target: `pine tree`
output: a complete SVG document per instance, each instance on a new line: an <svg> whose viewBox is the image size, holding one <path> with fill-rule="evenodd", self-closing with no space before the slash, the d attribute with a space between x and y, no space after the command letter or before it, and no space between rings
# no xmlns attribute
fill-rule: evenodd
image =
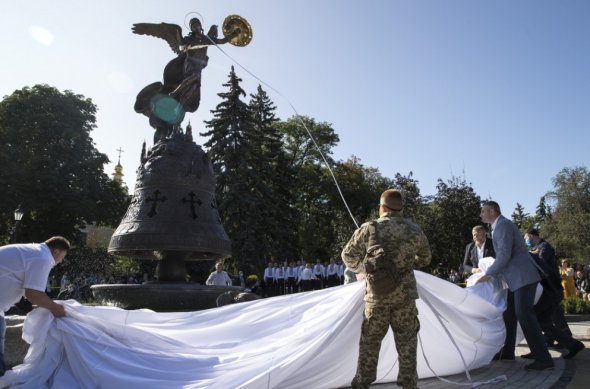
<svg viewBox="0 0 590 389"><path fill-rule="evenodd" d="M232 242L232 255L234 263L240 268L244 268L261 260L265 252L259 233L260 225L259 211L266 205L262 202L265 182L260 177L260 164L257 160L261 140L250 107L240 98L247 95L240 85L241 80L232 67L229 76L229 82L223 85L229 91L217 94L223 99L213 111L213 119L205 122L210 130L199 135L211 138L203 144L208 150L216 177L216 191L218 207L224 227Z"/></svg>
<svg viewBox="0 0 590 389"><path fill-rule="evenodd" d="M518 201L514 211L511 216L513 221L517 226L520 229L524 228L525 224L525 218L526 220L529 214L524 212L524 208Z"/></svg>
<svg viewBox="0 0 590 389"><path fill-rule="evenodd" d="M255 161L259 164L258 168L267 190L263 192L261 200L265 205L260 216L263 222L265 244L269 255L281 260L294 259L296 254L296 214L292 205L294 201L293 190L294 172L287 162L287 157L283 147L282 135L277 128L278 120L274 112L276 108L267 94L259 84L256 94L251 95L250 107L255 125L259 135L260 144L255 145L259 156Z"/></svg>
<svg viewBox="0 0 590 389"><path fill-rule="evenodd" d="M545 196L542 196L538 205L536 209L536 214L537 222L540 223L544 222L547 215L547 211L546 200Z"/></svg>

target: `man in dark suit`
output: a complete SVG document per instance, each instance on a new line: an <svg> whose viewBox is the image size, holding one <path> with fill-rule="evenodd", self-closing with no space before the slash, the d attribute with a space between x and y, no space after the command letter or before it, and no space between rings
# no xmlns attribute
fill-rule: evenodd
<svg viewBox="0 0 590 389"><path fill-rule="evenodd" d="M514 360L515 343L517 322L520 324L533 358L534 362L525 366L525 370L538 371L553 369L554 363L550 355L534 310L534 301L537 284L541 278L532 258L516 225L502 215L498 203L491 201L486 201L482 207L480 215L483 222L491 224L494 250L496 254L494 264L487 269L486 275L481 278L479 282L485 282L493 276L502 276L508 285L509 289L507 309L504 313L504 320L506 327L506 337L503 348L497 359L505 359Z"/></svg>
<svg viewBox="0 0 590 389"><path fill-rule="evenodd" d="M564 316L564 312L560 305L563 298L563 289L561 283L562 279L559 270L557 259L553 247L546 241L540 238L538 229L530 228L525 231L524 237L530 252L537 256L544 270L548 276L541 282L543 287L543 293L535 306L535 311L541 328L546 338L552 342L557 339L559 345L568 349L568 353L563 358L570 359L584 349L585 345L581 342L573 338L571 331ZM531 354L522 355L523 358L532 358Z"/></svg>
<svg viewBox="0 0 590 389"><path fill-rule="evenodd" d="M486 232L487 234L487 229L482 225L478 225L472 228L473 243L467 244L464 257L463 266L463 272L464 272L470 275L475 273L482 272L479 268L479 259L487 257L495 257L495 254L493 246L492 239L487 239Z"/></svg>

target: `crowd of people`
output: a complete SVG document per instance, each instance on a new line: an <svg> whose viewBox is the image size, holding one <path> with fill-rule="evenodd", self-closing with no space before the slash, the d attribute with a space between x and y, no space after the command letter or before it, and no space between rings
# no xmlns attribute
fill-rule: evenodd
<svg viewBox="0 0 590 389"><path fill-rule="evenodd" d="M262 278L255 275L245 276L241 270L236 277L232 277L224 270L222 262L217 262L214 270L206 280L206 285L231 286L241 286L249 292L255 293L262 297L269 297L322 289L344 284L345 265L340 261L323 262L319 259L313 264L306 261L295 261L279 263L271 261L265 269Z"/></svg>
<svg viewBox="0 0 590 389"><path fill-rule="evenodd" d="M574 264L570 266L570 262L565 258L561 263L559 270L562 281L562 286L564 290L564 298L571 298L576 297L587 301L589 300L590 286L588 280L590 276L590 265Z"/></svg>
<svg viewBox="0 0 590 389"><path fill-rule="evenodd" d="M402 215L403 199L399 191L389 189L380 197L379 219L363 224L353 235L342 252L342 261L299 261L269 262L262 276L253 275L245 276L241 270L234 278L224 271L222 262L216 262L214 270L205 281L206 285L240 286L254 298L277 296L332 287L346 283L349 277L366 282L364 320L362 324L357 374L351 384L353 388L366 388L374 381L380 344L390 325L393 329L400 364L398 384L410 388L416 388L416 335L419 325L415 301L418 297L413 269L429 266L431 255L427 239L420 228ZM483 205L481 213L482 225L475 226L472 231L473 241L466 246L462 265L457 270L436 268L432 274L458 284L473 275L479 275L477 283L499 278L508 288L507 307L504 313L506 332L504 346L493 359L514 360L516 324L520 324L531 352L522 356L533 361L524 368L533 371L553 369L554 363L548 351L548 345L556 344L567 351L563 358L572 358L585 347L572 336L559 303L565 298L589 299L588 273L590 267L563 260L558 263L553 247L539 236L539 231L533 228L526 230L523 237L515 224L501 215L499 205L491 200ZM141 283L151 280L147 273L103 277L79 274L72 278L65 272L60 278L48 276L51 268L61 262L70 249L69 242L61 237L54 237L41 244L25 244L0 247L2 290L2 315L24 295L31 303L48 309L57 317L65 315L64 307L51 298L86 300L91 298L90 286L99 283ZM539 302L533 303L538 282L544 287ZM494 258L493 263L484 270L479 266L483 258ZM0 331L2 347L5 328L2 319Z"/></svg>
<svg viewBox="0 0 590 389"><path fill-rule="evenodd" d="M295 261L279 263L270 261L265 269L260 284L260 293L262 297L270 297L279 295L323 289L329 287L340 285L344 282L344 276L345 266L341 261L322 262L319 258L313 263L306 261Z"/></svg>
<svg viewBox="0 0 590 389"><path fill-rule="evenodd" d="M472 231L473 241L467 244L462 264L456 269L445 267L441 264L430 272L434 276L448 281L457 284L463 285L468 278L473 274L474 267L477 268L478 258L495 257L492 241L486 237L490 234L484 225L479 225L474 227ZM590 264L572 263L567 259L562 259L559 264L558 268L563 290L563 298L578 298L589 302L590 292ZM534 241L524 242L531 251L534 247Z"/></svg>
<svg viewBox="0 0 590 389"><path fill-rule="evenodd" d="M343 284L345 267L342 261L322 262L318 259L313 265L305 261L285 262L281 265L275 262L270 262L262 277L253 274L246 276L240 270L237 275L230 275L224 268L222 262L217 262L214 270L203 283L207 285L238 286L244 288L249 292L255 293L262 297L269 297L306 291L316 290ZM155 281L154 277L145 272L138 271L117 275L110 273L100 275L94 274L81 274L71 275L66 272L62 273L61 277L55 274L49 276L46 289L46 293L52 298L60 300L73 299L86 302L94 300L90 288L94 284L139 284L150 281Z"/></svg>
<svg viewBox="0 0 590 389"><path fill-rule="evenodd" d="M262 297L270 297L307 291L317 290L344 284L346 267L342 261L322 261L318 259L313 263L307 261L269 262L262 276L252 275L245 276L241 270L235 277L223 270L223 265L219 262L215 264L215 269L204 283L210 285L239 286ZM115 275L109 272L105 275L81 274L71 277L66 272L60 277L50 275L46 291L50 297L60 300L74 299L81 301L93 301L90 286L97 284L138 284L155 279L147 273L138 271L127 274ZM480 225L473 229L473 241L467 245L463 262L457 269L449 268L439 265L430 272L434 276L462 286L472 273L473 265L477 263L477 249L481 251L480 257L495 257L490 239L484 239L481 234L484 230L484 237L487 232L484 226ZM565 259L560 262L559 270L562 280L564 298L578 298L588 301L590 293L590 286L589 282L590 266L576 263L571 264ZM484 249L478 246L484 243L488 246Z"/></svg>
<svg viewBox="0 0 590 389"><path fill-rule="evenodd" d="M247 276L240 270L237 275L232 275L225 271L222 262L215 262L215 269L203 283L207 285L238 286L243 288L262 297L269 297L306 291L317 290L343 284L345 267L342 261L322 262L318 259L313 265L307 261L285 262L281 264L274 262L270 262L262 277L252 274ZM66 271L60 277L54 274L49 276L46 291L51 298L61 300L73 299L87 302L93 299L90 287L96 284L139 284L150 281L155 281L154 277L145 272L138 271L125 274L116 275L109 273L100 275L92 274L77 274L71 277Z"/></svg>

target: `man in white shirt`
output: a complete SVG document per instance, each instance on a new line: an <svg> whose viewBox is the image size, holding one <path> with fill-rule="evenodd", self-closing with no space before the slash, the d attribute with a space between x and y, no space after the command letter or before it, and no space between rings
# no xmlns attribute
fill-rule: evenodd
<svg viewBox="0 0 590 389"><path fill-rule="evenodd" d="M331 260L329 265L326 267L327 287L331 287L339 285L339 282L338 265L336 265L334 260Z"/></svg>
<svg viewBox="0 0 590 389"><path fill-rule="evenodd" d="M315 278L313 274L311 269L311 265L309 263L305 263L305 267L302 270L298 278L297 283L301 285L301 291L305 292L308 291L312 290L313 286L312 287L312 282Z"/></svg>
<svg viewBox="0 0 590 389"><path fill-rule="evenodd" d="M274 293L275 269L272 262L269 262L267 267L265 269L263 278L264 282L264 288L263 297L271 297L275 294Z"/></svg>
<svg viewBox="0 0 590 389"><path fill-rule="evenodd" d="M62 262L70 248L70 244L64 237L55 236L40 244L17 244L0 247L0 305L0 353L0 376L4 375L5 370L4 357L4 343L6 327L4 313L24 295L31 304L48 309L56 317L65 316L65 308L49 298L45 291L50 270L56 265Z"/></svg>
<svg viewBox="0 0 590 389"><path fill-rule="evenodd" d="M316 263L313 268L313 274L315 278L313 285L314 290L322 289L323 288L323 284L325 268L322 264L320 260L321 259L317 259Z"/></svg>
<svg viewBox="0 0 590 389"><path fill-rule="evenodd" d="M495 257L495 254L492 239L487 239L487 229L482 225L473 226L472 233L473 241L466 246L463 264L463 272L469 275L483 271L479 267L479 260L486 257Z"/></svg>
<svg viewBox="0 0 590 389"><path fill-rule="evenodd" d="M305 268L305 266L306 262L302 260L303 261L297 261L296 264L296 275L295 273L296 279L296 291L300 292L302 291L302 287L299 283L299 280L302 272Z"/></svg>
<svg viewBox="0 0 590 389"><path fill-rule="evenodd" d="M284 293L285 281L285 272L284 267L281 266L277 263L275 263L274 274L274 291L275 295L283 295Z"/></svg>
<svg viewBox="0 0 590 389"><path fill-rule="evenodd" d="M215 271L211 273L206 281L206 285L227 286L232 286L232 281L227 272L223 271L223 266L221 262L217 262L215 266Z"/></svg>
<svg viewBox="0 0 590 389"><path fill-rule="evenodd" d="M294 263L295 262L290 262L286 269L285 276L286 274L286 293L290 294L295 292L295 284L297 276L297 268Z"/></svg>
<svg viewBox="0 0 590 389"><path fill-rule="evenodd" d="M299 279L302 271L305 269L306 262L304 261L297 261L297 271L296 278Z"/></svg>

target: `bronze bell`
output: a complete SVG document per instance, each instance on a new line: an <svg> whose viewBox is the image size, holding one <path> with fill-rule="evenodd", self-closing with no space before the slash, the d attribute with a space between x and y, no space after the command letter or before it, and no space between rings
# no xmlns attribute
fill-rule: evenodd
<svg viewBox="0 0 590 389"><path fill-rule="evenodd" d="M158 281L184 281L186 274L184 261L193 261L226 258L231 256L231 243L221 223L215 197L215 177L209 157L193 140L189 123L185 134L178 125L172 132L158 141L146 154L144 145L141 158L141 164L138 169L134 195L126 213L111 239L108 250L110 252L138 259L160 259L158 266Z"/></svg>

